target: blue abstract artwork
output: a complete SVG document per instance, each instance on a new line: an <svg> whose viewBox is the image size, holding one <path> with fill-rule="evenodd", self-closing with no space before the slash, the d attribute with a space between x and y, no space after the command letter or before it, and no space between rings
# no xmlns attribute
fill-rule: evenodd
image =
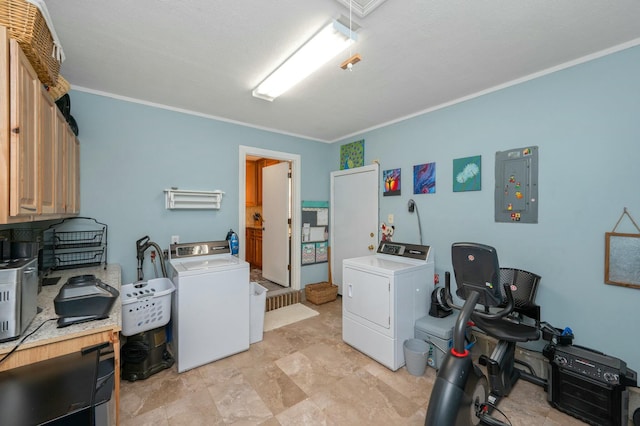
<svg viewBox="0 0 640 426"><path fill-rule="evenodd" d="M436 162L428 163L414 166L414 194L432 194L436 192Z"/></svg>

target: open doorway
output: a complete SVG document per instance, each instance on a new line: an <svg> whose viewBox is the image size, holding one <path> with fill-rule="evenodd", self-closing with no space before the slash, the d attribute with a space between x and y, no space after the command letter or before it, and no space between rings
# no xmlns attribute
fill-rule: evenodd
<svg viewBox="0 0 640 426"><path fill-rule="evenodd" d="M300 291L300 250L295 249L301 245L300 227L301 215L300 209L293 206L300 206L300 155L244 146L239 146L239 234L244 241L240 246L239 255L247 261L247 255L252 256L255 262L257 254L253 248L248 246L246 238L257 231L262 231L262 210L257 207L259 200L257 195L253 201L251 191L247 191L247 172L251 173L252 161L256 161L256 167L268 167L272 165L285 162L290 164L291 176L288 184L290 193L289 211L285 214L290 215L288 255L279 257L287 258L288 282L282 288L289 286L292 290ZM288 248L277 247L278 254L284 254L279 252Z"/></svg>

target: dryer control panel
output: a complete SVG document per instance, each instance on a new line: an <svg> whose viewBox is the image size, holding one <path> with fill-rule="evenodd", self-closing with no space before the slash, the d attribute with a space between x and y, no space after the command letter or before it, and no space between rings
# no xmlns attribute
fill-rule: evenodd
<svg viewBox="0 0 640 426"><path fill-rule="evenodd" d="M378 248L377 253L382 254L410 258L427 261L429 258L430 246L401 243L382 241Z"/></svg>
<svg viewBox="0 0 640 426"><path fill-rule="evenodd" d="M187 257L207 256L219 254L224 254L231 253L229 242L227 239L222 241L214 241L202 242L188 243L170 244L169 259L175 259Z"/></svg>

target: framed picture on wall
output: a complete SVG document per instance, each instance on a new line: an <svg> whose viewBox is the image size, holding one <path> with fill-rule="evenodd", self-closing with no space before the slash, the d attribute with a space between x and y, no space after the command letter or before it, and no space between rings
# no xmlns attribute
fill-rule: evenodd
<svg viewBox="0 0 640 426"><path fill-rule="evenodd" d="M640 288L640 234L609 232L605 234L605 283L609 284L629 287L634 288Z"/></svg>
<svg viewBox="0 0 640 426"><path fill-rule="evenodd" d="M340 146L340 170L349 169L357 167L360 167L364 165L364 140L361 140Z"/></svg>
<svg viewBox="0 0 640 426"><path fill-rule="evenodd" d="M414 174L413 178L414 182L414 194L432 194L436 192L436 163L432 162L414 166Z"/></svg>
<svg viewBox="0 0 640 426"><path fill-rule="evenodd" d="M383 170L383 196L397 196L401 195L401 168L396 168L398 169Z"/></svg>
<svg viewBox="0 0 640 426"><path fill-rule="evenodd" d="M481 190L481 155L476 156L461 158L453 160L453 192L476 191Z"/></svg>

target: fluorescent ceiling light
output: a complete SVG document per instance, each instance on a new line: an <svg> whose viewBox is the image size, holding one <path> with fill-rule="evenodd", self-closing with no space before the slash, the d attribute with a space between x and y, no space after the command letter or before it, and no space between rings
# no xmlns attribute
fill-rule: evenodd
<svg viewBox="0 0 640 426"><path fill-rule="evenodd" d="M335 20L320 31L290 57L271 74L252 92L253 96L266 100L272 101L286 91L305 78L354 42L357 38L356 34L339 22Z"/></svg>

